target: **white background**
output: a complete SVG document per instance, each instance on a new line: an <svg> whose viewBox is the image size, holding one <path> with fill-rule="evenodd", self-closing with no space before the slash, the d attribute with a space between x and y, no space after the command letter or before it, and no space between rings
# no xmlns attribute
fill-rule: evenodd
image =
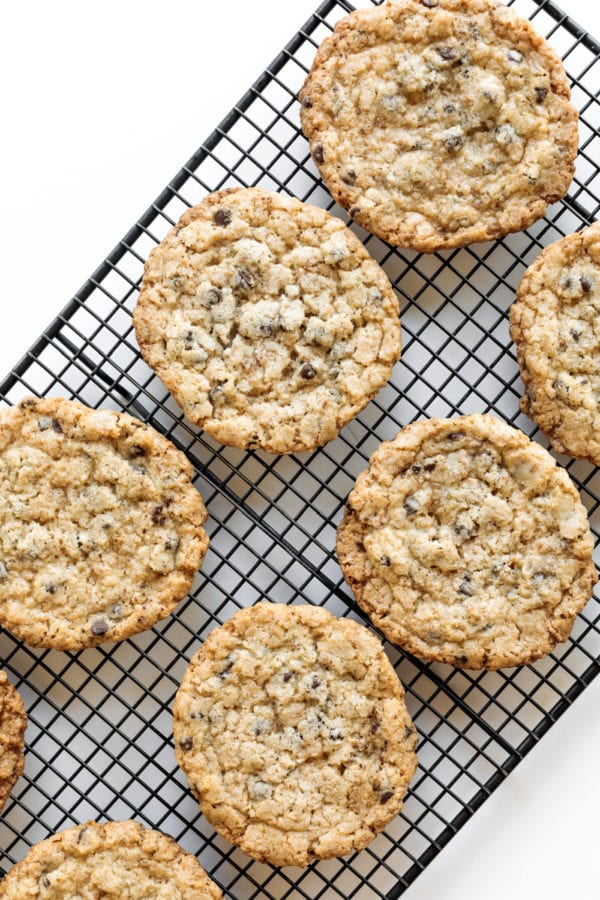
<svg viewBox="0 0 600 900"><path fill-rule="evenodd" d="M318 0L162 0L104 0L100 3L65 0L3 3L0 43L1 124L0 169L2 177L0 375L10 368L174 174L315 8ZM600 679L584 695L408 891L408 900L524 900L574 897L584 900L600 897L597 857L597 814L600 804ZM592 32L600 36L600 8L589 0L562 0L562 6Z"/></svg>

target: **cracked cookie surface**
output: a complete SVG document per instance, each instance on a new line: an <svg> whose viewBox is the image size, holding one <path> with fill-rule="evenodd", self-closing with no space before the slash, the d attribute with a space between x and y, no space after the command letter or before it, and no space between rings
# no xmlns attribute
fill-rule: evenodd
<svg viewBox="0 0 600 900"><path fill-rule="evenodd" d="M372 455L368 469L359 476L338 530L337 553L345 577L358 602L387 638L420 658L467 668L496 668L528 663L550 652L557 642L567 639L576 616L590 598L597 577L592 558L593 542L586 513L573 483L548 452L521 433L490 416L477 414L453 419L433 419L408 426L392 441L385 443Z"/></svg>
<svg viewBox="0 0 600 900"><path fill-rule="evenodd" d="M32 646L76 650L109 640L119 641L145 629L167 616L188 592L207 549L209 540L202 526L207 516L203 501L191 483L193 471L185 456L152 428L127 415L105 410L94 410L70 400L26 398L16 407L0 410L0 624Z"/></svg>
<svg viewBox="0 0 600 900"><path fill-rule="evenodd" d="M253 188L217 192L184 214L177 226L149 256L134 317L135 330L144 359L154 369L191 420L224 444L281 453L310 450L335 438L342 427L361 410L389 378L400 353L399 304L387 277L356 237L340 220L325 211L280 194Z"/></svg>
<svg viewBox="0 0 600 900"><path fill-rule="evenodd" d="M13 787L24 770L24 736L27 724L27 718L22 700L16 689L9 682L5 671L0 670L0 810L3 808Z"/></svg>
<svg viewBox="0 0 600 900"><path fill-rule="evenodd" d="M520 369L526 392L521 402L522 411L537 422L556 451L580 458L585 458L600 466L600 282L600 222L546 247L525 273L518 289L517 300L510 309L511 335L517 347Z"/></svg>
<svg viewBox="0 0 600 900"><path fill-rule="evenodd" d="M572 179L578 141L577 112L570 102L570 89L562 63L544 39L524 19L494 0L392 0L376 8L356 11L337 23L333 35L322 43L300 96L302 128L310 143L313 158L334 198L366 229L396 245L427 252L491 239L525 228L544 214L548 204L563 197Z"/></svg>
<svg viewBox="0 0 600 900"><path fill-rule="evenodd" d="M0 900L63 900L70 897L79 900L180 900L220 900L223 892L208 877L196 859L165 834L145 828L133 821L102 823L91 822L71 827L35 845L23 860L14 867L0 883Z"/></svg>
<svg viewBox="0 0 600 900"><path fill-rule="evenodd" d="M307 865L311 860L339 856L364 848L401 809L403 797L416 768L416 732L405 706L403 689L376 636L350 619L338 619L319 607L262 603L237 613L229 622L213 631L190 664L177 695L174 710L174 729L177 760L184 772L205 816L221 834L254 858L277 865Z"/></svg>

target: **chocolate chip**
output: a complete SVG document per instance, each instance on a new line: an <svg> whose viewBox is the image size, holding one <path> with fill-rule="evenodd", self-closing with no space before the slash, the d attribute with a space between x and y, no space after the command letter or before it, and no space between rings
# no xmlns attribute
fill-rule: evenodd
<svg viewBox="0 0 600 900"><path fill-rule="evenodd" d="M444 112L448 114L452 114L456 111L456 107L452 104L447 104L444 108Z"/></svg>
<svg viewBox="0 0 600 900"><path fill-rule="evenodd" d="M349 210L349 212L351 217L354 218L359 215L360 215L361 211L361 207L357 206L353 207Z"/></svg>
<svg viewBox="0 0 600 900"><path fill-rule="evenodd" d="M222 227L227 227L231 222L231 214L228 210L220 209L215 212L214 217L214 221L217 226Z"/></svg>
<svg viewBox="0 0 600 900"><path fill-rule="evenodd" d="M405 511L407 516L411 516L417 513L420 509L420 504L411 494L405 498L403 505Z"/></svg>
<svg viewBox="0 0 600 900"><path fill-rule="evenodd" d="M523 55L519 51L515 49L510 49L506 55L508 60L512 62L518 63L523 61Z"/></svg>
<svg viewBox="0 0 600 900"><path fill-rule="evenodd" d="M416 729L412 726L411 726L406 725L404 729L404 739L406 740L412 736L416 733Z"/></svg>
<svg viewBox="0 0 600 900"><path fill-rule="evenodd" d="M376 718L371 722L370 729L371 734L376 734L380 727L380 722L378 718Z"/></svg>
<svg viewBox="0 0 600 900"><path fill-rule="evenodd" d="M451 441L456 441L464 437L465 437L465 433L461 431L456 431L458 432L452 432L448 434L448 440Z"/></svg>
<svg viewBox="0 0 600 900"><path fill-rule="evenodd" d="M115 603L111 605L109 612L112 616L116 618L121 618L123 614L123 607L120 603Z"/></svg>
<svg viewBox="0 0 600 900"><path fill-rule="evenodd" d="M548 92L547 88L543 87L536 87L535 90L536 98L536 102L539 104L543 102L546 97Z"/></svg>
<svg viewBox="0 0 600 900"><path fill-rule="evenodd" d="M190 347L193 345L193 332L189 329L183 337L183 339L184 343Z"/></svg>
<svg viewBox="0 0 600 900"><path fill-rule="evenodd" d="M463 139L460 135L456 134L452 134L444 139L444 145L448 152L458 152L463 146Z"/></svg>
<svg viewBox="0 0 600 900"><path fill-rule="evenodd" d="M55 584L51 582L47 582L45 585L45 591L50 594L53 595L56 591L56 586Z"/></svg>
<svg viewBox="0 0 600 900"><path fill-rule="evenodd" d="M173 551L178 549L180 545L179 537L172 537L167 540L165 544L165 549L168 551Z"/></svg>
<svg viewBox="0 0 600 900"><path fill-rule="evenodd" d="M301 377L307 380L313 380L316 376L316 372L314 368L311 364L307 363L302 366L300 373Z"/></svg>
<svg viewBox="0 0 600 900"><path fill-rule="evenodd" d="M313 158L317 164L322 164L324 161L324 147L320 144L316 144L312 150Z"/></svg>
<svg viewBox="0 0 600 900"><path fill-rule="evenodd" d="M213 406L221 406L225 403L226 399L225 394L221 385L215 385L209 392L209 399Z"/></svg>
<svg viewBox="0 0 600 900"><path fill-rule="evenodd" d="M50 887L51 883L49 879L46 875L43 875L41 880L43 888L44 887Z"/></svg>
<svg viewBox="0 0 600 900"><path fill-rule="evenodd" d="M92 623L91 628L92 633L97 636L102 636L106 634L109 630L109 624L105 620L101 619Z"/></svg>
<svg viewBox="0 0 600 900"><path fill-rule="evenodd" d="M423 466L424 471L428 473L434 471L436 467L436 463L428 463Z"/></svg>
<svg viewBox="0 0 600 900"><path fill-rule="evenodd" d="M312 108L313 104L310 96L306 95L303 99L302 102L302 106L307 109Z"/></svg>
<svg viewBox="0 0 600 900"><path fill-rule="evenodd" d="M217 304L221 301L222 297L222 293L220 289L213 287L205 292L203 299L204 303L209 306L213 306Z"/></svg>
<svg viewBox="0 0 600 900"><path fill-rule="evenodd" d="M146 450L141 446L136 444L129 448L130 458L136 459L142 457L146 455Z"/></svg>
<svg viewBox="0 0 600 900"><path fill-rule="evenodd" d="M288 683L291 680L293 673L290 671L284 673L283 678L284 683Z"/></svg>
<svg viewBox="0 0 600 900"><path fill-rule="evenodd" d="M163 505L158 505L153 509L152 516L152 521L154 525L164 525L166 521L166 517L164 514L164 509Z"/></svg>
<svg viewBox="0 0 600 900"><path fill-rule="evenodd" d="M585 275L581 277L580 281L582 289L586 293L591 292L593 285L593 280L589 275Z"/></svg>
<svg viewBox="0 0 600 900"><path fill-rule="evenodd" d="M380 559L380 564L384 567L390 567L391 565L391 561L389 557L390 556L382 556Z"/></svg>
<svg viewBox="0 0 600 900"><path fill-rule="evenodd" d="M472 596L473 594L470 583L471 581L471 575L466 575L463 580L458 589L459 594L466 596Z"/></svg>
<svg viewBox="0 0 600 900"><path fill-rule="evenodd" d="M251 288L254 286L255 282L254 276L252 274L247 268L240 268L237 272L237 283L238 287L246 290Z"/></svg>
<svg viewBox="0 0 600 900"><path fill-rule="evenodd" d="M259 324L259 328L260 332L266 336L272 336L274 329L274 327L272 322L265 321Z"/></svg>
<svg viewBox="0 0 600 900"><path fill-rule="evenodd" d="M579 330L573 329L570 332L575 342L579 341L580 337L581 337L581 333Z"/></svg>
<svg viewBox="0 0 600 900"><path fill-rule="evenodd" d="M335 728L330 731L330 740L335 741L339 741L343 739L343 730L340 728Z"/></svg>
<svg viewBox="0 0 600 900"><path fill-rule="evenodd" d="M457 57L457 53L456 49L449 47L444 47L436 49L441 58L445 60L452 60Z"/></svg>
<svg viewBox="0 0 600 900"><path fill-rule="evenodd" d="M189 737L185 737L179 740L179 746L184 752L188 752L193 749L193 739Z"/></svg>
<svg viewBox="0 0 600 900"><path fill-rule="evenodd" d="M412 466L412 472L415 474L419 474L421 471L421 466L417 464L416 464Z"/></svg>
<svg viewBox="0 0 600 900"><path fill-rule="evenodd" d="M37 398L30 397L32 398L27 398L23 400L19 403L19 409L26 409L31 408L36 406L37 402Z"/></svg>
<svg viewBox="0 0 600 900"><path fill-rule="evenodd" d="M390 800L392 799L394 795L394 791L390 790L385 790L380 796L380 804L386 804Z"/></svg>
<svg viewBox="0 0 600 900"><path fill-rule="evenodd" d="M352 186L356 183L357 178L356 174L353 170L349 170L341 176L341 180L345 183Z"/></svg>
<svg viewBox="0 0 600 900"><path fill-rule="evenodd" d="M313 676L310 687L311 686L312 689L315 689L319 687L321 683L320 679L316 676Z"/></svg>

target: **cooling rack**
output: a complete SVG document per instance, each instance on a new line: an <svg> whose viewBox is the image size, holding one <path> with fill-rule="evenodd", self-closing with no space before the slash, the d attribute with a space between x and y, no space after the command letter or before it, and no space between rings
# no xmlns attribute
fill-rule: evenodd
<svg viewBox="0 0 600 900"><path fill-rule="evenodd" d="M326 606L335 614L362 618L344 583L333 552L336 526L352 484L381 440L392 438L400 427L418 418L490 411L544 443L530 421L519 413L520 383L514 349L509 339L507 313L522 273L544 245L595 220L600 204L600 104L598 97L600 46L550 1L514 0L515 11L530 18L564 59L581 119L581 144L576 176L567 198L525 233L451 252L422 255L395 249L356 228L372 255L384 266L401 299L404 350L392 381L338 439L318 451L285 458L222 447L190 425L140 357L130 324L145 257L186 208L210 191L233 185L261 185L346 214L334 207L315 170L299 126L297 95L317 47L339 18L356 7L376 6L376 0L326 0L152 205L0 385L2 404L13 404L28 393L74 397L91 406L125 409L166 434L191 460L210 513L211 548L189 597L168 620L128 641L75 654L33 650L0 632L0 658L25 698L29 716L27 767L0 819L1 866L6 872L39 839L88 818L135 819L167 832L198 857L209 874L235 900L321 898L397 899L598 673L600 654L600 603L594 597L578 619L570 640L533 666L490 673L461 672L442 665L426 665L386 645L407 692L408 707L420 733L419 767L401 815L359 855L312 864L308 869L277 869L254 862L215 833L201 815L176 765L171 736L171 704L188 660L212 628L263 597L282 603L311 603ZM588 464L561 458L578 486L598 538L600 474Z"/></svg>

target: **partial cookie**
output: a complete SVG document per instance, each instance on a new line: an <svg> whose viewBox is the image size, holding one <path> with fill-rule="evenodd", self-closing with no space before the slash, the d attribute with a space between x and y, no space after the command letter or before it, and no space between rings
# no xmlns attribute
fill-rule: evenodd
<svg viewBox="0 0 600 900"><path fill-rule="evenodd" d="M18 692L8 681L6 673L0 669L0 810L3 808L13 787L24 770L24 736L27 724L27 718L22 700Z"/></svg>
<svg viewBox="0 0 600 900"><path fill-rule="evenodd" d="M559 58L531 24L496 0L391 0L377 7L355 11L337 23L333 35L322 43L301 94L303 130L310 142L313 158L336 201L348 209L357 223L395 245L426 252L484 241L526 228L545 213L547 205L563 197L573 177L578 140L578 113L571 104L568 80Z"/></svg>
<svg viewBox="0 0 600 900"><path fill-rule="evenodd" d="M550 652L555 644L568 638L575 618L589 599L597 577L592 558L593 542L586 513L574 485L548 452L518 431L486 414L448 419L432 419L405 427L392 442L383 443L371 458L368 469L359 476L338 530L337 553L345 577L361 606L387 638L418 657L462 667L491 669L528 663Z"/></svg>
<svg viewBox="0 0 600 900"><path fill-rule="evenodd" d="M526 271L518 290L518 298L510 310L511 335L517 347L520 369L526 392L521 402L522 411L535 420L546 435L556 451L587 459L600 466L600 330L600 222L547 246Z"/></svg>
<svg viewBox="0 0 600 900"><path fill-rule="evenodd" d="M387 277L349 228L325 211L286 196L254 188L223 191L211 195L187 213L149 257L133 321L143 357L165 383L189 419L222 443L242 448L261 448L275 454L309 450L332 440L388 380L400 353L399 305Z"/></svg>
<svg viewBox="0 0 600 900"><path fill-rule="evenodd" d="M322 608L263 603L240 612L210 635L190 664L177 695L174 710L175 753L205 816L221 834L256 859L274 864L306 866L311 860L341 856L365 847L402 808L402 800L416 768L416 732L405 707L404 691L378 639L364 627L347 619L338 620Z"/></svg>
<svg viewBox="0 0 600 900"><path fill-rule="evenodd" d="M148 628L171 612L190 589L208 546L208 538L202 526L208 516L201 498L191 483L193 471L186 457L156 431L128 415L90 408L69 400L27 398L17 406L0 412L0 624L30 645L73 651L109 640L119 641Z"/></svg>
<svg viewBox="0 0 600 900"><path fill-rule="evenodd" d="M0 883L0 900L62 900L67 897L79 900L168 900L219 900L223 892L208 877L196 859L163 833L147 829L133 821L100 824L93 822L72 827L35 845L23 860L12 869Z"/></svg>

